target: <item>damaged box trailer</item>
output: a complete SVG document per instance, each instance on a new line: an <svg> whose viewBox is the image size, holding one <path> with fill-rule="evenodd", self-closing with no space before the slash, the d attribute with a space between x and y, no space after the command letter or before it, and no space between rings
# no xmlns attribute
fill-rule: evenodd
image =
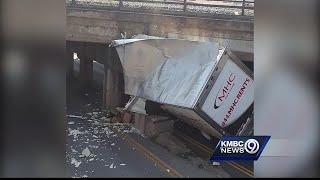
<svg viewBox="0 0 320 180"><path fill-rule="evenodd" d="M247 118L252 114L254 97L253 90L253 78L252 73L227 47L219 47L218 43L210 42L200 42L174 39L154 38L151 37L147 38L141 38L116 40L112 43L116 49L123 67L125 88L125 93L134 96L156 102L161 104L161 108L189 124L212 136L219 137L222 135L245 135L244 133L253 128L252 123L252 118Z"/></svg>

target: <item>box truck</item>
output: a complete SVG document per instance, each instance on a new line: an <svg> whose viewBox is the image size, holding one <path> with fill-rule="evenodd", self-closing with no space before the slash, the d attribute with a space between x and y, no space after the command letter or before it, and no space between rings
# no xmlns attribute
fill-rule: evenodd
<svg viewBox="0 0 320 180"><path fill-rule="evenodd" d="M211 136L219 137L223 135L247 135L253 131L253 118L252 118L254 95L253 89L254 81L252 72L241 61L228 47L220 47L219 44L212 42L202 42L183 40L152 37L143 37L139 38L115 40L112 45L115 47L123 68L125 88L125 94L145 99L161 104L161 108L183 121L197 128L204 133Z"/></svg>

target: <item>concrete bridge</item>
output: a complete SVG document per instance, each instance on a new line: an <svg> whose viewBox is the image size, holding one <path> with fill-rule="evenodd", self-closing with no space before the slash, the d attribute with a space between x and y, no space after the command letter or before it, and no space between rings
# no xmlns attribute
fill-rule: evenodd
<svg viewBox="0 0 320 180"><path fill-rule="evenodd" d="M176 7L182 5L182 11L176 9L172 10L167 10L159 9L155 4L154 8L141 8L141 4L138 8L127 7L136 5L124 3L141 3L131 0L120 0L116 6L108 4L89 4L84 0L67 2L67 30L66 34L67 46L67 54L69 62L69 75L72 71L73 53L76 52L80 60L80 78L85 86L90 85L92 78L92 64L93 60L97 61L105 65L105 72L104 101L107 106L116 106L121 104L121 85L122 70L118 60L115 50L107 46L112 40L122 38L121 34L129 38L133 35L140 34L145 34L155 36L202 41L210 41L217 42L222 45L227 45L233 50L245 61L253 62L253 16L245 15L246 10L252 10L252 6L244 7L244 0L223 0L229 3L235 2L235 4L222 5L202 4L188 4L184 1L180 3L174 2L167 0L165 5ZM203 12L193 12L186 7L213 8L214 12L219 12L219 8L231 8L235 9L237 3L243 3L239 7L239 11L222 11L222 14ZM152 4L150 0L144 0L141 2ZM108 1L109 3L114 1Z"/></svg>

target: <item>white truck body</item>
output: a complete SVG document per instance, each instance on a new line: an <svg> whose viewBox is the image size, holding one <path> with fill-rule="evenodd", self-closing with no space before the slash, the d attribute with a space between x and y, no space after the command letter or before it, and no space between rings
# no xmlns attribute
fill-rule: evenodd
<svg viewBox="0 0 320 180"><path fill-rule="evenodd" d="M252 72L229 50L225 47L219 48L218 44L211 42L200 42L172 39L150 38L148 39L118 40L114 41L114 45L118 53L123 69L126 94L146 99L162 104L162 108L174 115L204 132L213 136L220 136L224 134L236 134L246 121L239 117L249 111L253 104L253 82ZM237 130L230 133L228 129L233 124L241 120L243 122L236 126Z"/></svg>

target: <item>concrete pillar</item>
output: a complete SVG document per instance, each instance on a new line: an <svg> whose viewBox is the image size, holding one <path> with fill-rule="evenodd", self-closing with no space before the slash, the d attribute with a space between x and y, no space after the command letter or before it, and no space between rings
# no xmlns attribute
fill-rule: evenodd
<svg viewBox="0 0 320 180"><path fill-rule="evenodd" d="M66 75L66 102L67 106L68 106L71 100L71 94L72 92L70 90L70 83L74 76L73 71L73 56L71 44L68 41L66 44L65 59L65 63L66 69L65 67Z"/></svg>
<svg viewBox="0 0 320 180"><path fill-rule="evenodd" d="M67 48L66 51L66 62L67 60L66 67L67 65L66 70L67 77L71 77L69 78L73 77L73 62L74 64L73 59L73 53L71 49Z"/></svg>
<svg viewBox="0 0 320 180"><path fill-rule="evenodd" d="M114 93L115 86L114 81L115 77L113 76L115 76L111 69L108 67L106 70L106 77L105 82L106 80L105 86L106 84L105 93L105 101L106 107L113 108L116 106L114 102L114 97L115 91Z"/></svg>
<svg viewBox="0 0 320 180"><path fill-rule="evenodd" d="M105 68L105 81L104 96L105 100L104 103L105 107L109 108L113 108L121 106L122 99L123 95L122 84L122 80L121 65L118 58L115 55L114 49L110 48L108 48L107 59L106 57Z"/></svg>
<svg viewBox="0 0 320 180"><path fill-rule="evenodd" d="M90 58L87 45L85 43L81 48L80 52L79 52L78 56L80 60L80 78L82 86L86 89L91 87L92 79L93 81L93 59Z"/></svg>
<svg viewBox="0 0 320 180"><path fill-rule="evenodd" d="M109 87L113 85L109 82L113 80L112 75L110 68L111 68L111 51L109 47L107 50L107 52L105 62L105 68L104 85L104 105L106 108L110 108L112 105L112 95L111 91L112 89L113 88Z"/></svg>
<svg viewBox="0 0 320 180"><path fill-rule="evenodd" d="M137 129L143 134L145 133L146 120L146 116L145 114L135 113L134 114L134 127Z"/></svg>

